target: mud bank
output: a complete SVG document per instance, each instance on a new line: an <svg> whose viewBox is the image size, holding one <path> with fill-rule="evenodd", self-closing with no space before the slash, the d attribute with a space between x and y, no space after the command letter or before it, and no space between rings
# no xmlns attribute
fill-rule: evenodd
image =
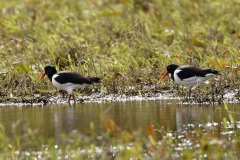
<svg viewBox="0 0 240 160"><path fill-rule="evenodd" d="M178 96L170 91L165 91L167 92L155 93L148 93L136 95L124 94L111 94L107 95L99 93L95 93L87 95L81 96L77 96L77 103L109 103L119 101L132 101L153 100L175 100L174 103L181 104L210 104L221 103L224 101L227 103L240 103L239 91L235 91L229 92L220 97L215 96L213 97L209 96L203 97L197 97L197 95L194 96L190 98L186 97L182 97ZM55 96L50 95L46 95L42 96L38 94L33 97L15 97L6 99L1 101L0 106L43 106L49 104L61 104L68 103L67 101L68 99L66 95L62 96L64 95L59 94ZM73 101L71 101L70 104L73 104Z"/></svg>

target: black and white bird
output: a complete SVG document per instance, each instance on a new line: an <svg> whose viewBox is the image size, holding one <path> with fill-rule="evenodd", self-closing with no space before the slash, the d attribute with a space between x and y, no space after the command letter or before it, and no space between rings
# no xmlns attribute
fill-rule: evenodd
<svg viewBox="0 0 240 160"><path fill-rule="evenodd" d="M65 90L68 93L69 97L68 101L70 104L71 96L73 99L75 104L76 102L75 97L73 93L73 90L76 89L82 88L82 89L89 85L93 83L98 83L101 81L100 78L96 77L90 77L79 74L74 72L64 71L57 71L55 67L50 65L49 65L44 68L45 69L45 73L42 74L38 81L39 82L43 79L46 74L54 86L61 90Z"/></svg>
<svg viewBox="0 0 240 160"><path fill-rule="evenodd" d="M210 69L203 69L198 67L192 66L180 66L175 64L171 64L167 66L167 72L161 77L159 81L161 82L168 74L170 74L173 81L178 84L183 85L189 88L189 98L191 95L191 88L195 85L203 82L207 80L215 75L220 75L219 71L214 70Z"/></svg>

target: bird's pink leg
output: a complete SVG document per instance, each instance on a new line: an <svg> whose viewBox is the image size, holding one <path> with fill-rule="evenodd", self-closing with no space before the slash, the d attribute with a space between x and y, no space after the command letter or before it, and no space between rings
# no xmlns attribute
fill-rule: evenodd
<svg viewBox="0 0 240 160"><path fill-rule="evenodd" d="M74 101L74 105L76 102L74 94L72 94L73 99Z"/></svg>
<svg viewBox="0 0 240 160"><path fill-rule="evenodd" d="M69 94L68 104L69 103L70 103L71 98L72 94Z"/></svg>
<svg viewBox="0 0 240 160"><path fill-rule="evenodd" d="M68 104L69 102L70 104L71 97L72 97L74 101L74 105L76 102L75 97L73 93L71 94L69 94Z"/></svg>
<svg viewBox="0 0 240 160"><path fill-rule="evenodd" d="M191 93L191 86L189 89L189 95L188 93L190 99Z"/></svg>

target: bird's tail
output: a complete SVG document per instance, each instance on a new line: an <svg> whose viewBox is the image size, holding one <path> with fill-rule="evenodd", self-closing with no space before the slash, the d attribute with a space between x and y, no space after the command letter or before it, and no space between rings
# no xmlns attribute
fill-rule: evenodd
<svg viewBox="0 0 240 160"><path fill-rule="evenodd" d="M97 83L101 82L101 79L97 77L90 77L91 84L92 83Z"/></svg>
<svg viewBox="0 0 240 160"><path fill-rule="evenodd" d="M207 72L210 73L217 75L221 75L220 72L220 71L215 70L211 69L207 69Z"/></svg>

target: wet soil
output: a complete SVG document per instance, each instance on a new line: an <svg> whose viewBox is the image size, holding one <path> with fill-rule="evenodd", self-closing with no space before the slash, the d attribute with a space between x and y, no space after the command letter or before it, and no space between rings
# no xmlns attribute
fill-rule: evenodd
<svg viewBox="0 0 240 160"><path fill-rule="evenodd" d="M156 100L173 99L177 99L178 103L185 104L212 104L216 103L220 104L224 101L228 103L240 103L240 93L238 90L225 93L224 95L213 95L193 94L190 98L185 95L186 96L177 96L182 93L175 92L171 90L166 90L168 91L164 91L155 93L130 93L132 94L127 93L119 94L120 93L115 94L111 94L93 93L89 93L82 95L76 96L77 103L100 102L107 102L122 101L145 100ZM29 105L31 106L40 105L55 104L68 103L68 96L65 92L65 94L56 93L52 92L53 93L35 94L34 96L14 97L9 98L3 96L0 100L0 106L13 105ZM74 103L72 99L70 103Z"/></svg>

